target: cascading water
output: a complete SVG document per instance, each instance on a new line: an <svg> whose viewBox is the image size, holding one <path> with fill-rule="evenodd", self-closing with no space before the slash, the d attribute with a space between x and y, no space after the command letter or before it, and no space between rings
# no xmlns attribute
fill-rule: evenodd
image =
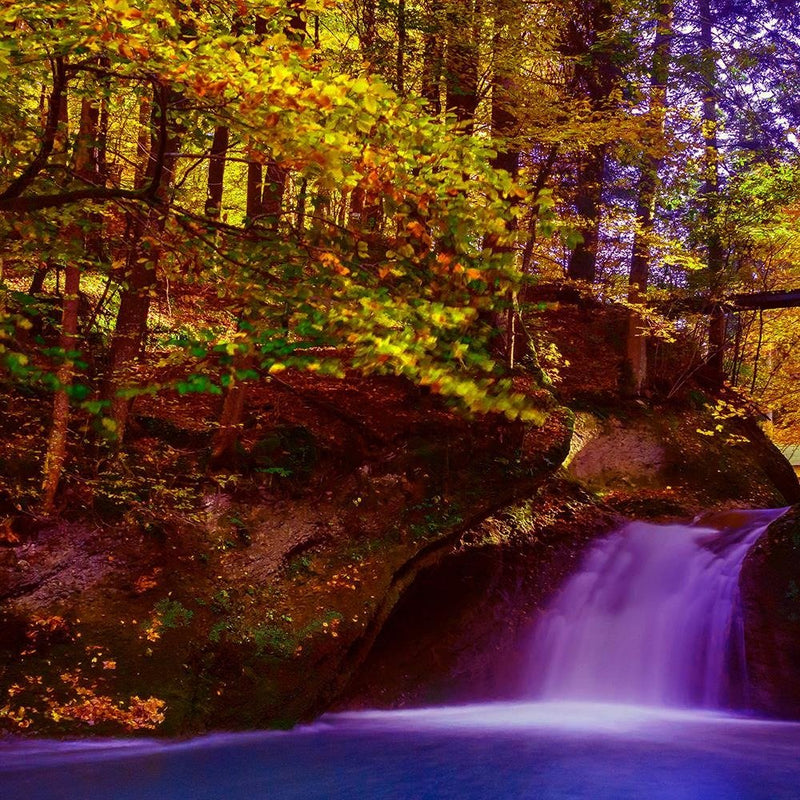
<svg viewBox="0 0 800 800"><path fill-rule="evenodd" d="M769 524L784 512L780 510L732 512L708 516L689 525L633 522L592 547L578 573L569 579L539 620L534 635L530 693L542 700L578 700L668 706L717 708L742 704L746 687L743 633L738 578L746 554Z"/></svg>

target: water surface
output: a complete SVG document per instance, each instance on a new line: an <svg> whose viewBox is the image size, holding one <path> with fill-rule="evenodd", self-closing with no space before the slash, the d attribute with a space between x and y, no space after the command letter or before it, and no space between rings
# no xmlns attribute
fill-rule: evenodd
<svg viewBox="0 0 800 800"><path fill-rule="evenodd" d="M288 732L214 735L172 743L153 740L72 742L0 740L0 797L16 800L290 800L405 800L572 799L613 800L797 800L800 784L800 724L756 720L717 713L578 703L509 703L408 711L351 713L325 716L317 723Z"/></svg>

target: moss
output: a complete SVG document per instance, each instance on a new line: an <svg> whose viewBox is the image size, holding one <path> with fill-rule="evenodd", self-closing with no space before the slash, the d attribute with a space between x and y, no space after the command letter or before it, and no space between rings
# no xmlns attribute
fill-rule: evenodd
<svg viewBox="0 0 800 800"><path fill-rule="evenodd" d="M191 610L187 609L183 604L176 600L165 598L156 603L153 609L153 614L159 617L162 629L171 629L184 627L189 625L194 614Z"/></svg>

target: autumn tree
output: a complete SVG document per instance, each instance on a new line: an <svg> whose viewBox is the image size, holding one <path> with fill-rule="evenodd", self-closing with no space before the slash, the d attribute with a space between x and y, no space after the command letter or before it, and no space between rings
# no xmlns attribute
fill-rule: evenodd
<svg viewBox="0 0 800 800"><path fill-rule="evenodd" d="M128 426L131 402L139 393L165 390L218 392L235 382L291 368L343 372L341 348L347 348L348 365L361 371L400 374L474 411L501 411L511 416L539 417L531 403L513 390L492 357L477 320L518 284L510 252L486 252L481 244L487 231L496 230L510 207L508 178L498 182L489 148L451 122L426 116L420 99L402 99L378 76L343 74L304 41L307 16L318 9L250 3L244 25L239 5L220 16L188 4L120 2L71 7L53 3L13 4L5 14L15 33L14 46L2 51L2 71L9 77L2 99L4 109L19 104L20 124L30 136L4 142L0 164L2 225L21 242L14 270L25 281L41 255L52 251L56 221L77 227L96 218L109 259L87 264L81 273L105 277L114 290L116 319L102 359L105 374L72 389L72 371L49 372L32 342L23 356L4 345L4 364L19 380L44 381L56 391L57 402L45 496L50 508L64 461L65 402L69 399L102 417L102 429L120 442ZM212 330L174 330L159 351L179 377L159 383L146 359L153 302L171 288L201 296L213 291L217 327ZM290 174L298 225L255 218L248 206L249 173L262 156ZM79 114L72 163L63 165L57 144L59 126L68 129L59 109L68 84L80 85L87 102ZM75 364L74 305L80 274L73 270L66 290L60 345L64 365ZM91 97L113 97L120 112L98 138L99 117ZM360 194L376 213L342 219L350 197ZM87 147L109 161L103 176L84 152ZM299 202L307 194L320 200L307 218ZM49 102L43 118L37 108L42 87ZM278 193L266 169L276 213ZM51 64L65 64L64 80Z"/></svg>

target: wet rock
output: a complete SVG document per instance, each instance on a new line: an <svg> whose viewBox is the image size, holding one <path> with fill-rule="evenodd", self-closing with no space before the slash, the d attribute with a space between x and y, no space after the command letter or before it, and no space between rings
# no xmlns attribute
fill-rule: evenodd
<svg viewBox="0 0 800 800"><path fill-rule="evenodd" d="M796 506L774 523L747 556L740 577L745 626L746 657L751 687L749 704L756 710L780 717L800 718L800 506Z"/></svg>

